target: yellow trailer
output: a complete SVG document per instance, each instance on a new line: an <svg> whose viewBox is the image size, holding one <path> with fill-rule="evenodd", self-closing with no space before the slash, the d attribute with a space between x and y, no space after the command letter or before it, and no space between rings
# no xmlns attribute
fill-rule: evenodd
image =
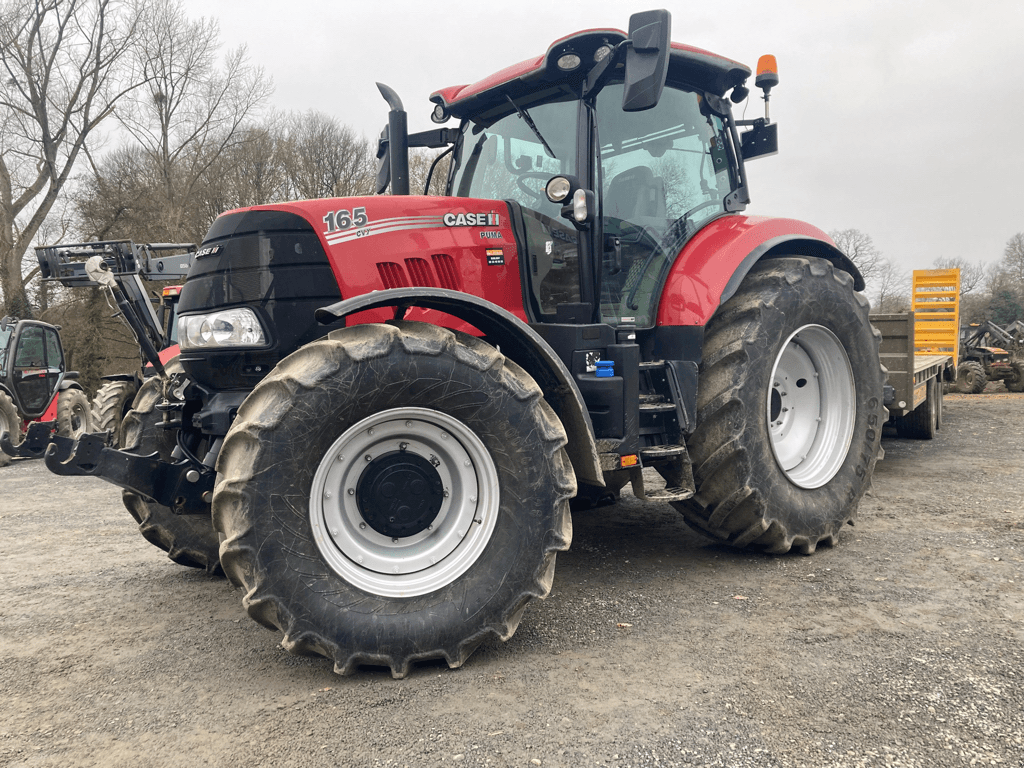
<svg viewBox="0 0 1024 768"><path fill-rule="evenodd" d="M960 279L959 270L914 270L911 299L912 311L905 313L871 315L871 322L882 334L880 358L888 373L883 402L889 410L889 420L902 438L932 439L941 426L943 382L955 380L959 335L959 299Z"/></svg>

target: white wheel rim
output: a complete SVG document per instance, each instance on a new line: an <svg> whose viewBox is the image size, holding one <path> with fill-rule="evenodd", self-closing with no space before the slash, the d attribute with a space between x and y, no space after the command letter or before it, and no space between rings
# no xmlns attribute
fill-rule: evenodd
<svg viewBox="0 0 1024 768"><path fill-rule="evenodd" d="M392 597L414 596L432 592L454 581L473 565L488 545L497 520L499 501L497 472L489 453L475 433L459 420L438 411L414 407L385 410L362 420L345 431L325 453L315 474L310 493L310 518L316 544L327 565L350 584L373 594ZM400 454L430 462L445 492L440 507L427 528L409 535L389 536L376 530L360 508L360 481L373 462Z"/></svg>
<svg viewBox="0 0 1024 768"><path fill-rule="evenodd" d="M831 331L821 325L804 325L788 337L775 361L767 395L767 412L770 440L775 459L789 480L799 487L810 489L821 487L831 480L843 465L850 448L856 415L856 389L852 367L843 345Z"/></svg>

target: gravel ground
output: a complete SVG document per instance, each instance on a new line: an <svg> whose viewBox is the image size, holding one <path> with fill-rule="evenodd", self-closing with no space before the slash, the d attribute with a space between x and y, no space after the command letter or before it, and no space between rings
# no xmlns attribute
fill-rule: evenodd
<svg viewBox="0 0 1024 768"><path fill-rule="evenodd" d="M1024 398L993 386L984 396L947 395L944 427L934 442L885 439L886 454L854 528L847 528L838 545L811 556L769 557L733 552L689 531L670 507L627 500L614 507L576 515L572 550L559 556L553 595L530 607L511 642L485 644L459 671L437 664L420 665L403 681L375 668L341 679L324 659L291 657L277 645L278 637L248 619L228 582L173 564L141 538L113 487L89 478L58 478L37 461L16 461L0 473L0 766L434 766L850 766L1024 766Z"/></svg>

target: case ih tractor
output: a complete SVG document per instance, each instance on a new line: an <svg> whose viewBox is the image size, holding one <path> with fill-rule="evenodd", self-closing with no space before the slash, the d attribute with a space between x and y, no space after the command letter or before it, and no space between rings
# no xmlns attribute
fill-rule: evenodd
<svg viewBox="0 0 1024 768"><path fill-rule="evenodd" d="M695 529L735 546L777 554L831 544L852 517L872 475L885 416L878 350L857 270L821 230L798 221L745 216L749 195L744 161L775 149L775 126L766 120L737 121L730 104L746 97L747 66L690 46L670 43L667 11L632 16L629 30L592 29L559 39L543 54L472 84L433 93L434 120L459 124L410 135L397 94L380 87L392 108L380 153L379 196L301 201L226 212L214 222L184 283L179 308L180 359L143 386L125 422L127 450L112 450L100 435L50 445L47 460L54 472L99 475L124 487L126 504L177 562L222 569L244 592L243 603L254 620L284 633L283 646L295 653L325 655L342 674L364 665L383 665L402 677L416 660L439 658L456 667L488 636L511 637L527 604L551 589L556 554L571 543L570 506L611 502L628 482L638 497L672 502ZM448 147L447 197L408 195L408 147ZM767 67L756 77L766 96L778 77Z"/></svg>
<svg viewBox="0 0 1024 768"><path fill-rule="evenodd" d="M121 426L143 381L156 372L154 365L146 362L155 354L162 365L178 355L177 334L177 306L181 286L163 286L158 304L155 308L141 279L163 281L185 277L196 249L194 244L153 243L137 244L129 240L121 240L47 246L35 248L43 280L58 282L70 288L101 287L108 291L139 343L143 364L139 371L101 376L104 381L93 401L92 423L95 430L110 432L114 446L122 446Z"/></svg>
<svg viewBox="0 0 1024 768"><path fill-rule="evenodd" d="M53 430L68 438L76 438L91 431L89 398L77 381L78 372L67 370L58 327L43 322L5 317L0 322L0 442L6 435L8 452L0 450L0 466L8 465L10 456L41 457ZM27 427L37 435L34 441L24 440Z"/></svg>

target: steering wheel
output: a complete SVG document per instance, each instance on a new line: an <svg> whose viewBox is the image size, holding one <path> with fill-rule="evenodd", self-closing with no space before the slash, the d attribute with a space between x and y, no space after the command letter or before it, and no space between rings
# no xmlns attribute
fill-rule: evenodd
<svg viewBox="0 0 1024 768"><path fill-rule="evenodd" d="M527 179L535 178L539 179L550 180L554 174L541 171L527 171L519 174L516 179L517 184L519 188L533 197L539 200L547 200L546 195L542 189L538 191L530 188L523 182Z"/></svg>

